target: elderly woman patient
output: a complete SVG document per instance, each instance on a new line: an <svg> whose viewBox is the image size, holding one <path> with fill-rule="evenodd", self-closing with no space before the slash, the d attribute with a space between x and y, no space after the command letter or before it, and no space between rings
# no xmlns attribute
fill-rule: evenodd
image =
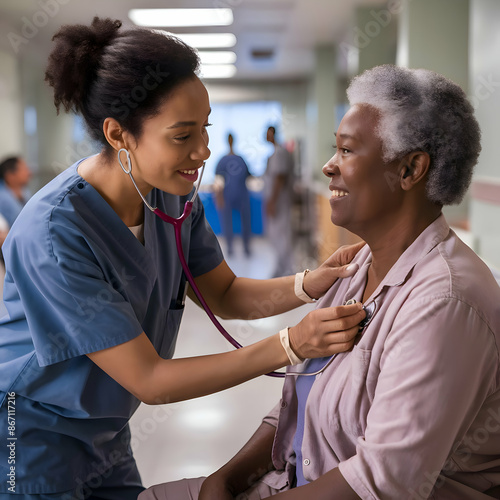
<svg viewBox="0 0 500 500"><path fill-rule="evenodd" d="M322 169L330 181L332 222L360 236L366 243L354 259L360 268L354 276L337 281L317 307L338 306L351 299L363 302L368 313L353 350L288 368L281 402L265 419L251 439L235 457L212 476L155 486L142 494L140 498L213 500L275 498L282 500L421 499L427 498L452 500L500 498L500 290L490 271L449 227L441 212L443 205L459 203L468 187L480 149L480 131L467 97L457 85L432 71L407 69L387 65L371 69L353 80L347 92L351 106L336 132L335 154Z"/></svg>

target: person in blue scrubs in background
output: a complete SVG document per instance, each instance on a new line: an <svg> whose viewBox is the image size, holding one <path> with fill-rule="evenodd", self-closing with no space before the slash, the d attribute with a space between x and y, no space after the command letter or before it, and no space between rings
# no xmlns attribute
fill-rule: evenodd
<svg viewBox="0 0 500 500"><path fill-rule="evenodd" d="M364 314L359 304L311 312L297 325L243 349L220 354L171 360L183 311L185 281L178 258L172 226L144 208L140 195L120 165L132 170L137 187L150 203L171 216L179 216L205 161L209 156L207 128L210 109L207 91L196 75L199 62L196 52L172 36L146 29L122 30L120 21L95 18L90 26L63 26L54 37L55 45L48 62L46 80L54 89L55 106L81 113L93 138L103 144L100 154L76 162L31 198L13 225L4 246L6 269L4 298L7 314L0 322L0 498L41 500L55 499L133 500L144 489L131 451L128 421L141 402L160 405L214 393L291 363L292 359L325 356L351 348ZM346 266L360 247L343 248L315 270L299 274L304 281L289 276L273 280L255 280L236 277L225 262L216 239L205 218L202 203L197 199L181 233L187 260L198 285L215 314L227 318L262 317L260 304L274 304L270 314L279 314L323 295L336 279L355 273L357 266Z"/></svg>
<svg viewBox="0 0 500 500"><path fill-rule="evenodd" d="M224 234L227 242L227 251L230 256L233 252L233 210L239 212L241 220L241 227L244 252L247 257L251 255L250 245L251 231L251 222L250 195L246 183L247 178L251 175L244 159L240 156L235 154L233 148L234 138L232 134L228 134L229 153L222 158L217 165L215 174L224 177L223 200L223 205L222 209Z"/></svg>
<svg viewBox="0 0 500 500"><path fill-rule="evenodd" d="M31 170L24 159L17 156L5 158L0 164L0 214L5 218L10 228L31 195L27 187L32 175Z"/></svg>
<svg viewBox="0 0 500 500"><path fill-rule="evenodd" d="M24 159L18 156L11 156L3 160L0 164L0 278L3 282L4 274L4 267L3 256L1 248L5 240L12 225L24 206L31 194L27 187L32 176L32 172ZM1 304L0 311L4 312ZM0 283L0 291L2 291L2 286Z"/></svg>

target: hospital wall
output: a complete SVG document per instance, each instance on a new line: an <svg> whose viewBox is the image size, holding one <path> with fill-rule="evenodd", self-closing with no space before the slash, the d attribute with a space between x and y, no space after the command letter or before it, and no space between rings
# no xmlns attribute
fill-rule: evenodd
<svg viewBox="0 0 500 500"><path fill-rule="evenodd" d="M22 150L23 142L23 119L22 108L20 105L21 99L20 82L19 63L15 55L8 50L0 48L0 107L2 118L2 124L0 136L0 153L2 157L8 154L15 154Z"/></svg>
<svg viewBox="0 0 500 500"><path fill-rule="evenodd" d="M482 130L482 150L479 163L471 190L470 223L475 250L488 262L500 270L500 142L499 137L500 123L500 2L496 0L471 0L471 65L470 82L471 96Z"/></svg>

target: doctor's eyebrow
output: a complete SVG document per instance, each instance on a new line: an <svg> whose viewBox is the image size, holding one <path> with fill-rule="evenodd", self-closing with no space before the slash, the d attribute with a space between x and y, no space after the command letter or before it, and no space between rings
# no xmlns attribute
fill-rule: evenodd
<svg viewBox="0 0 500 500"><path fill-rule="evenodd" d="M167 129L171 129L183 127L188 126L192 126L196 125L196 122L192 121L179 121L181 122L176 122L176 123L170 126L166 127Z"/></svg>
<svg viewBox="0 0 500 500"><path fill-rule="evenodd" d="M179 121L170 126L166 127L167 129L171 129L183 127L188 126L194 126L198 123L195 121ZM211 107L210 109L207 118L211 113Z"/></svg>

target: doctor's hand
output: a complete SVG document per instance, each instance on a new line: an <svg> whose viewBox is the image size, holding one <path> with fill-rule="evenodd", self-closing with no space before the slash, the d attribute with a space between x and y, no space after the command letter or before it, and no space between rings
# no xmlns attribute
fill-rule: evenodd
<svg viewBox="0 0 500 500"><path fill-rule="evenodd" d="M303 287L304 291L312 298L321 298L335 282L339 278L343 278L351 276L357 272L358 268L358 264L348 265L358 252L365 244L365 242L360 242L355 244L341 247L316 269L307 273L304 278Z"/></svg>
<svg viewBox="0 0 500 500"><path fill-rule="evenodd" d="M317 309L307 314L302 321L295 326L289 328L290 345L295 354L302 359L323 357L350 350L353 346L359 330L359 323L367 316L360 302L349 305Z"/></svg>

